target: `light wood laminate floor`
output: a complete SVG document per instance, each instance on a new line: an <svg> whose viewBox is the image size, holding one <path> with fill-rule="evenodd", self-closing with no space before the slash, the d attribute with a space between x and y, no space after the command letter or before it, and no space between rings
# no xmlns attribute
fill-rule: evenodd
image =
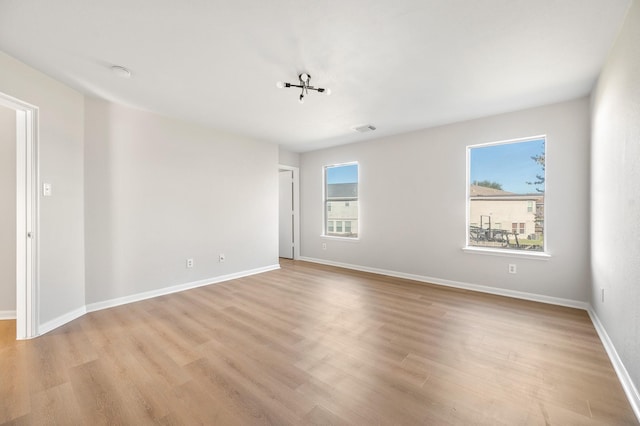
<svg viewBox="0 0 640 426"><path fill-rule="evenodd" d="M297 261L283 261L280 270L91 313L41 337L28 341L15 341L15 321L0 321L0 424L125 425L163 424L192 425L276 424L535 425L628 425L638 424L603 347L585 311L429 285Z"/></svg>

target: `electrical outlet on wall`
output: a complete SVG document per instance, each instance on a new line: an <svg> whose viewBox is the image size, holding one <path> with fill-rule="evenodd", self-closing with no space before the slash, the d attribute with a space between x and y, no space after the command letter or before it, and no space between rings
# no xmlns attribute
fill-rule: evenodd
<svg viewBox="0 0 640 426"><path fill-rule="evenodd" d="M194 262L193 258L190 258L186 259L186 267L189 268L193 268L194 264Z"/></svg>
<svg viewBox="0 0 640 426"><path fill-rule="evenodd" d="M322 250L326 250L327 249L327 245L324 241L321 246L322 248Z"/></svg>
<svg viewBox="0 0 640 426"><path fill-rule="evenodd" d="M225 262L226 259L225 254L221 253L220 255L219 253L219 262L221 263Z"/></svg>
<svg viewBox="0 0 640 426"><path fill-rule="evenodd" d="M516 264L509 264L508 267L508 272L511 274L516 274L517 272L517 268Z"/></svg>

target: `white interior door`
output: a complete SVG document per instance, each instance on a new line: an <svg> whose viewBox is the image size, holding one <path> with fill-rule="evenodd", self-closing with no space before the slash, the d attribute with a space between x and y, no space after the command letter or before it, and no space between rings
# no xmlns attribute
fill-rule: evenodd
<svg viewBox="0 0 640 426"><path fill-rule="evenodd" d="M0 320L11 319L16 319L16 236L16 185L16 137L16 110L0 106Z"/></svg>
<svg viewBox="0 0 640 426"><path fill-rule="evenodd" d="M16 290L16 339L28 339L38 335L38 279L39 273L38 264L38 193L37 189L38 175L38 157L37 153L38 141L38 108L0 92L0 105L16 111Z"/></svg>
<svg viewBox="0 0 640 426"><path fill-rule="evenodd" d="M280 170L279 175L280 182L279 189L279 256L283 258L294 259L294 202L293 191L294 189L293 170Z"/></svg>

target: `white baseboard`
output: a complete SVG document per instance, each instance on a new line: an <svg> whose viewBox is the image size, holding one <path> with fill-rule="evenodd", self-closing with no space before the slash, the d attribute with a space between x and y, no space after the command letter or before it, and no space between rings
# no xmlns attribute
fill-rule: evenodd
<svg viewBox="0 0 640 426"><path fill-rule="evenodd" d="M306 257L300 257L300 260L327 265L383 275L393 277L407 279L419 282L427 283L456 288L526 300L562 306L588 310L589 304L586 302L577 301L569 299L560 298L537 294L498 288L431 277L363 266Z"/></svg>
<svg viewBox="0 0 640 426"><path fill-rule="evenodd" d="M588 310L589 315L610 359L623 388L627 397L638 420L640 423L640 393L631 378L616 350L604 327L598 317L591 305Z"/></svg>
<svg viewBox="0 0 640 426"><path fill-rule="evenodd" d="M82 316L87 312L85 306L83 306L73 311L72 311L39 325L37 330L36 337L42 335L51 331L56 328L57 328Z"/></svg>
<svg viewBox="0 0 640 426"><path fill-rule="evenodd" d="M254 269L196 281L150 291L144 292L100 302L91 303L86 305L87 312L91 312L127 304L152 298L204 286L223 282L248 276L275 270L280 268L279 264L268 266Z"/></svg>
<svg viewBox="0 0 640 426"><path fill-rule="evenodd" d="M69 322L82 316L86 313L139 301L159 296L178 292L207 285L214 284L278 269L280 268L279 264L269 266L216 277L145 292L86 305L44 323L39 326L35 337L45 334ZM15 311L0 311L0 316L5 312L13 312L13 319L16 315Z"/></svg>
<svg viewBox="0 0 640 426"><path fill-rule="evenodd" d="M14 310L6 310L4 311L0 311L0 320L15 320L17 317L16 311Z"/></svg>

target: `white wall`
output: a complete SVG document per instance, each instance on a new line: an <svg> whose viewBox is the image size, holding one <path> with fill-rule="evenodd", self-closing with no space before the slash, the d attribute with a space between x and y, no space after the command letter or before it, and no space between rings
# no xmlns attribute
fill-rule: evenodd
<svg viewBox="0 0 640 426"><path fill-rule="evenodd" d="M0 106L0 318L2 318L2 311L9 311L15 314L16 306L16 115L15 111Z"/></svg>
<svg viewBox="0 0 640 426"><path fill-rule="evenodd" d="M591 262L593 271L592 304L597 315L607 332L637 389L640 389L640 80L640 3L636 0L631 6L621 33L611 52L592 97L592 128L591 205L592 225ZM605 289L605 302L601 302L601 289Z"/></svg>
<svg viewBox="0 0 640 426"><path fill-rule="evenodd" d="M117 298L278 264L278 146L223 133L203 127L95 99L86 98L85 166L86 236L86 304L108 301ZM186 258L194 258L194 269L186 269ZM226 254L226 263L218 263L219 253Z"/></svg>
<svg viewBox="0 0 640 426"><path fill-rule="evenodd" d="M302 256L312 258L463 283L480 285L584 302L589 301L589 192L589 101L585 98L569 102L439 127L393 137L301 154ZM552 257L546 261L483 255L463 252L467 230L465 225L466 145L547 134L547 190L545 202L548 249ZM345 241L322 237L322 167L327 164L358 161L360 173L360 241ZM517 275L508 274L508 263L517 263ZM328 248L322 251L321 242L326 242Z"/></svg>
<svg viewBox="0 0 640 426"><path fill-rule="evenodd" d="M40 198L40 279L39 296L40 302L39 323L45 323L84 306L84 277L83 154L84 110L84 96L41 73L0 52L0 92L39 107L39 169L41 182L53 183L53 197Z"/></svg>
<svg viewBox="0 0 640 426"><path fill-rule="evenodd" d="M294 167L299 167L300 161L300 154L286 150L280 147L279 148L279 164Z"/></svg>

